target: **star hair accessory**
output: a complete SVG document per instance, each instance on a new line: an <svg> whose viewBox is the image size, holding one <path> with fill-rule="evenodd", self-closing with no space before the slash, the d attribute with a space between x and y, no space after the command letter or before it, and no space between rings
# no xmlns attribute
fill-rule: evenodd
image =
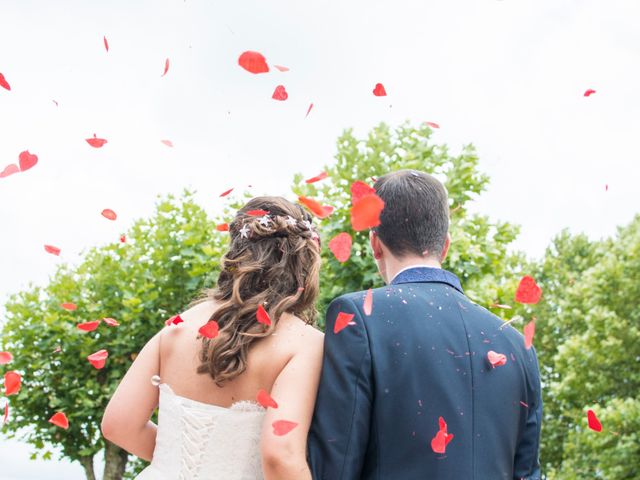
<svg viewBox="0 0 640 480"><path fill-rule="evenodd" d="M313 225L309 220L305 220L301 223L309 230L311 230L313 229Z"/></svg>
<svg viewBox="0 0 640 480"><path fill-rule="evenodd" d="M245 224L239 231L241 238L248 238L249 230L248 226Z"/></svg>
<svg viewBox="0 0 640 480"><path fill-rule="evenodd" d="M292 217L289 215L288 214L286 221L286 223L290 226L296 226L297 222L297 220Z"/></svg>
<svg viewBox="0 0 640 480"><path fill-rule="evenodd" d="M271 221L268 214L265 215L259 219L259 223L264 226L269 226L269 224Z"/></svg>

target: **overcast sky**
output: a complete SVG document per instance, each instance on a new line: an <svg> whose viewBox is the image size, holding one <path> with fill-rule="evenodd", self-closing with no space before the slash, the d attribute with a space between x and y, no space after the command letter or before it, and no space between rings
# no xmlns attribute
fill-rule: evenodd
<svg viewBox="0 0 640 480"><path fill-rule="evenodd" d="M478 146L482 170L491 176L490 189L473 205L475 210L522 225L516 247L538 257L562 227L597 238L611 234L640 210L638 135L640 131L640 2L611 0L325 1L248 1L162 0L105 2L4 0L0 4L0 70L13 90L0 89L0 172L26 149L39 156L39 164L27 172L0 179L0 300L31 282L44 283L60 261L76 261L83 248L114 240L134 219L151 213L157 195L196 188L199 202L213 213L220 204L219 193L233 186L255 184L257 193L288 194L294 172L312 176L333 160L336 136L348 126L361 135L377 122L437 122L441 127L432 137L457 152L467 142ZM2 440L0 464L8 479L84 478L78 466L28 461L30 447ZM237 66L237 57L245 50L260 50L270 63L289 67L291 71L252 75ZM277 84L285 85L290 98L283 103L270 99ZM84 141L95 133L109 141L102 149L93 149ZM60 259L43 252L45 242L63 248ZM99 215L105 207L118 212L118 222L109 222ZM372 90L377 81L385 85L388 97L373 97ZM169 72L162 77L166 57L170 59ZM159 143L163 139L172 140L174 149ZM107 37L111 50L104 51L103 36ZM306 120L305 112L312 101L315 106ZM597 90L589 98L582 96L586 89Z"/></svg>

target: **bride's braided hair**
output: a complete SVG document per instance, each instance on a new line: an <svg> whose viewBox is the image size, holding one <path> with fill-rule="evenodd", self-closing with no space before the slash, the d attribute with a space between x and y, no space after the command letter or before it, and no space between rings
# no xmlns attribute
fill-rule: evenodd
<svg viewBox="0 0 640 480"><path fill-rule="evenodd" d="M273 333L279 319L284 312L293 314L310 324L314 322L316 314L315 302L319 292L319 279L320 257L319 238L312 224L312 218L303 208L280 197L258 197L251 200L238 212L229 229L231 240L229 250L224 257L217 287L207 292L206 299L217 301L218 307L210 318L219 324L219 335L213 339L203 338L198 373L208 373L219 386L246 371L248 350L254 342ZM260 304L267 310L272 322L269 327L257 322L256 313Z"/></svg>

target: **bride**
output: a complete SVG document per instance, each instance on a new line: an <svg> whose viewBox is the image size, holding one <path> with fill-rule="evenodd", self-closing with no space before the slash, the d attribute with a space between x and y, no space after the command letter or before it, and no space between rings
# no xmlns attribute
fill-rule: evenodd
<svg viewBox="0 0 640 480"><path fill-rule="evenodd" d="M151 463L137 478L146 480L205 479L240 480L273 479L312 479L306 460L306 444L321 370L323 335L312 326L319 287L320 250L318 236L307 213L299 206L279 197L259 197L251 200L239 211L230 226L230 247L224 259L217 287L196 305L177 316L145 345L122 380L107 407L102 422L102 431L105 438ZM149 420L158 407L158 425Z"/></svg>

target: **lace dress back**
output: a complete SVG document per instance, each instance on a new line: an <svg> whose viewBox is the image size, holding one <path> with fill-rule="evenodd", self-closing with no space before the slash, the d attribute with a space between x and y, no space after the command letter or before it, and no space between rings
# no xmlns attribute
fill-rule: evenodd
<svg viewBox="0 0 640 480"><path fill-rule="evenodd" d="M167 384L160 384L160 388L157 440L151 464L136 479L141 480L257 480L263 479L259 446L259 441L265 409L256 403L247 401L234 403L231 407L226 408L196 401L176 395Z"/></svg>

